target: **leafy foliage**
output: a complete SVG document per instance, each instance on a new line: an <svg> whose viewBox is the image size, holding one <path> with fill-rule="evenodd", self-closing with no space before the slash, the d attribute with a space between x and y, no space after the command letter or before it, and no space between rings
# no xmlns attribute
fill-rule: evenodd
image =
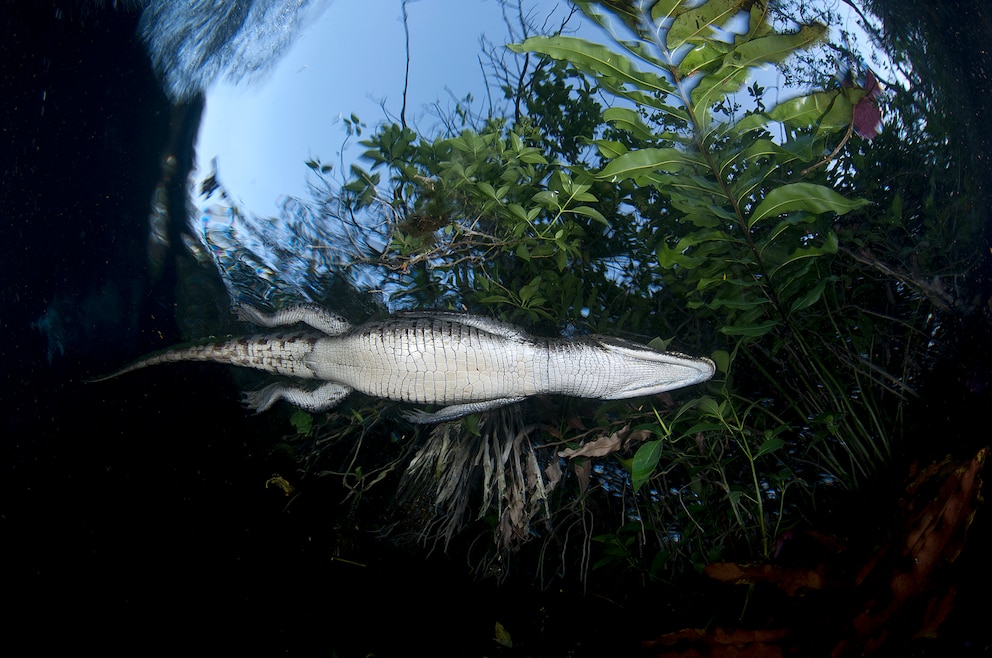
<svg viewBox="0 0 992 658"><path fill-rule="evenodd" d="M626 402L572 406L504 430L544 434L525 457L528 483L537 481L553 530L513 527L514 537L543 536L542 557L557 545L566 563L580 534L579 565L630 570L659 579L733 552L768 557L781 527L801 521L800 498L829 485L856 486L887 462L915 373L910 356L925 348L927 305L897 290L895 305L880 262L863 248L888 243L886 230L906 227L897 205L910 194L855 181L873 153L852 135L856 120L876 91L841 80L767 108L762 85L750 79L755 67L775 65L824 38L826 26L813 23L784 32L773 29L766 4L751 0L574 2L612 37L609 46L562 34L529 37L509 48L540 63L503 92L518 95L514 119L491 118L480 128L431 139L397 123L380 127L363 142L368 169L355 166L334 198L334 212L353 228L340 243L355 281L386 292L392 306L467 308L526 325L535 333L598 332L665 338L663 345L715 358L720 375L705 387L635 407ZM478 435L479 420L469 418L463 428L466 436ZM567 465L544 481L534 455L540 449L546 474ZM436 449L459 443L444 430ZM912 221L933 222L924 212Z"/></svg>
<svg viewBox="0 0 992 658"><path fill-rule="evenodd" d="M828 266L840 243L832 227L836 217L867 205L866 200L845 198L824 184L825 177L811 166L832 148L830 141L851 124L853 109L864 91L839 87L790 100L766 112L756 108L731 117L729 96L743 85L753 65L777 63L790 53L823 37L825 26L809 25L787 34L773 32L762 3L713 1L694 7L669 2L611 5L612 14L602 14L603 5L576 3L612 35L621 52L570 37L535 37L516 47L567 60L615 94L622 105L605 117L626 139L595 142L607 163L594 174L595 179L648 191L661 209L638 209L642 194L622 199L639 210L640 236L653 252L638 254L637 261L654 264L657 285L686 298L688 309L726 337L730 355L722 404L734 407L741 403L730 373L743 356L751 379L762 379L773 407L790 416L794 448L802 455L812 448L828 461L830 471L851 484L886 460L888 435L875 402L853 393L873 378L859 358L842 347L835 356L825 354L819 340L837 337L823 291L835 280ZM739 435L774 436L788 427L773 417L737 426ZM737 31L729 31L731 17L738 21ZM615 29L617 16L627 30ZM777 139L770 132L776 127L783 131ZM722 423L727 417L710 412ZM760 508L760 495L751 499Z"/></svg>

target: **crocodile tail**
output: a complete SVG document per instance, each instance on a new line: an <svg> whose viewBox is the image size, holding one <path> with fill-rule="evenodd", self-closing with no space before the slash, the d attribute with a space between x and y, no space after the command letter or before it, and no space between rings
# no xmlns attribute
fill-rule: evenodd
<svg viewBox="0 0 992 658"><path fill-rule="evenodd" d="M134 371L157 365L178 362L209 362L251 368L277 374L301 377L312 377L304 360L320 335L312 333L295 333L266 336L246 337L225 341L171 348L145 356L109 374L87 381L98 382L109 380Z"/></svg>

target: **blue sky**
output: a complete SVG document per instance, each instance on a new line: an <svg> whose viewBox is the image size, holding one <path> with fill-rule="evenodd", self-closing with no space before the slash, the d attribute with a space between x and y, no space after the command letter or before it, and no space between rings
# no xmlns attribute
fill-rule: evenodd
<svg viewBox="0 0 992 658"><path fill-rule="evenodd" d="M342 118L355 114L371 128L385 119L381 103L394 118L399 116L402 100L405 51L401 0L334 0L298 38L269 76L257 83L234 86L222 80L209 89L197 150L201 176L209 172L209 161L217 157L220 180L242 209L261 215L274 215L280 195L303 195L308 171L304 163L312 157L336 165L345 134ZM506 42L506 30L500 5L496 0L418 0L408 4L411 62L407 118L412 125L434 123L423 108L438 99L447 105L449 88L458 99L470 92L481 102L484 91L483 75L479 65L480 37L483 33L494 43ZM567 3L542 0L530 3L539 18L554 10L559 17L568 10ZM353 157L361 152L357 146L348 152Z"/></svg>
<svg viewBox="0 0 992 658"><path fill-rule="evenodd" d="M220 180L240 209L259 216L278 215L278 201L283 194L306 196L307 160L317 158L338 168L339 154L345 135L342 118L356 114L371 130L386 118L383 108L394 118L399 116L402 102L405 49L401 0L328 0L327 6L297 38L269 74L258 82L233 85L224 78L210 86L197 149L200 177L210 173L210 161L217 157ZM446 108L451 102L449 91L458 99L472 92L481 111L484 100L484 78L479 62L481 34L497 45L507 42L507 30L499 0L411 0L408 5L411 59L407 120L415 128L429 128L436 122L424 108L439 99ZM523 0L536 24L552 13L551 25L557 25L570 9L565 0ZM570 27L579 27L581 37L593 34L599 29L576 15ZM345 160L354 160L362 151L353 139ZM783 90L775 87L772 98L776 102ZM775 77L773 70L762 75Z"/></svg>

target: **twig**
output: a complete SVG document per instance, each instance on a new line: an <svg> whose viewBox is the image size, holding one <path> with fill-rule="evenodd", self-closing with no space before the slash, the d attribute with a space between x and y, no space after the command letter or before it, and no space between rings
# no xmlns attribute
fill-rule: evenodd
<svg viewBox="0 0 992 658"><path fill-rule="evenodd" d="M402 96L402 103L400 117L402 126L406 129L407 125L406 116L407 100L409 85L410 59L410 38L408 22L408 14L407 10L408 0L403 0L401 5L402 9L402 16L405 38L405 65L404 84Z"/></svg>
<svg viewBox="0 0 992 658"><path fill-rule="evenodd" d="M854 118L852 114L852 119L842 140L837 146L829 155L819 162L805 169L800 172L803 177L813 170L827 163L838 155L838 154L852 135L854 126Z"/></svg>

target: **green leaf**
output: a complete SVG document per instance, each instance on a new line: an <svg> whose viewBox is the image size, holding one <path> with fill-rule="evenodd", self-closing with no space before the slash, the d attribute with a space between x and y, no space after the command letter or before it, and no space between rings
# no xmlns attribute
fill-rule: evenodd
<svg viewBox="0 0 992 658"><path fill-rule="evenodd" d="M807 47L822 38L826 33L827 27L821 24L803 25L797 32L789 34L776 34L748 41L730 51L723 59L723 65L714 73L704 76L692 93L692 98L696 104L705 107L720 101L726 94L737 90L746 81L751 69L760 65L779 62L797 50Z"/></svg>
<svg viewBox="0 0 992 658"><path fill-rule="evenodd" d="M729 353L725 350L718 350L712 353L711 358L715 363L719 372L727 373L729 370L731 358Z"/></svg>
<svg viewBox="0 0 992 658"><path fill-rule="evenodd" d="M773 189L765 197L754 209L747 223L749 229L763 219L798 210L803 210L817 214L827 212L843 214L871 203L864 199L848 199L830 188L821 185L809 183L792 183Z"/></svg>
<svg viewBox="0 0 992 658"><path fill-rule="evenodd" d="M712 26L721 27L742 9L741 8L751 0L710 0L703 4L684 13L674 20L666 36L666 43L669 50L674 51L686 42L703 40L711 36Z"/></svg>
<svg viewBox="0 0 992 658"><path fill-rule="evenodd" d="M678 69L681 75L686 76L694 75L697 71L709 68L716 63L721 62L732 45L713 41L709 41L698 45L690 51L679 64Z"/></svg>
<svg viewBox="0 0 992 658"><path fill-rule="evenodd" d="M745 116L737 122L728 124L722 128L727 132L738 136L746 134L750 132L764 128L769 123L769 117L765 114L756 112Z"/></svg>
<svg viewBox="0 0 992 658"><path fill-rule="evenodd" d="M677 266L688 269L692 269L701 265L707 261L707 259L688 255L677 248L671 248L666 244L662 242L656 249L656 256L660 267L668 269Z"/></svg>
<svg viewBox="0 0 992 658"><path fill-rule="evenodd" d="M796 312L814 305L821 297L823 292L828 284L832 284L836 281L836 277L827 277L822 279L810 290L804 295L793 302L790 308L790 312Z"/></svg>
<svg viewBox="0 0 992 658"><path fill-rule="evenodd" d="M659 171L677 171L690 164L695 164L694 160L683 152L673 148L646 148L628 152L607 164L601 171L596 174L597 179L615 182Z"/></svg>
<svg viewBox="0 0 992 658"><path fill-rule="evenodd" d="M747 310L759 307L769 303L768 299L756 298L722 298L718 297L708 304L709 307L714 309L725 308L736 310Z"/></svg>
<svg viewBox="0 0 992 658"><path fill-rule="evenodd" d="M659 0L651 7L651 18L654 23L658 24L675 14L680 12L678 11L684 0Z"/></svg>
<svg viewBox="0 0 992 658"><path fill-rule="evenodd" d="M699 399L699 408L705 413L715 418L721 419L724 417L725 403L717 403L716 400L709 396L704 396Z"/></svg>
<svg viewBox="0 0 992 658"><path fill-rule="evenodd" d="M825 115L822 117L817 126L817 133L821 133L837 132L848 127L853 117L853 111L854 105L844 93L840 93L836 97Z"/></svg>
<svg viewBox="0 0 992 658"><path fill-rule="evenodd" d="M559 196L556 192L548 190L543 190L536 193L532 196L532 201L548 208L553 209L557 209L561 208L559 201Z"/></svg>
<svg viewBox="0 0 992 658"><path fill-rule="evenodd" d="M793 160L794 156L789 152L776 143L769 139L758 139L737 154L731 162L738 159L744 161L765 157L772 159L775 164L782 164Z"/></svg>
<svg viewBox="0 0 992 658"><path fill-rule="evenodd" d="M827 254L833 254L837 252L839 246L839 242L836 234L831 231L828 232L824 243L822 247L817 247L813 246L797 248L781 263L772 270L768 275L773 278L782 268L791 263L804 259L811 258Z"/></svg>
<svg viewBox="0 0 992 658"><path fill-rule="evenodd" d="M812 94L791 99L775 106L768 114L771 119L781 122L790 128L805 128L817 126L819 132L834 132L848 128L853 112L853 106L840 90L816 92Z"/></svg>
<svg viewBox="0 0 992 658"><path fill-rule="evenodd" d="M780 323L774 320L770 320L765 322L755 324L736 326L728 326L722 327L719 331L725 335L734 336L757 337L764 335L776 327Z"/></svg>
<svg viewBox="0 0 992 658"><path fill-rule="evenodd" d="M540 276L536 276L527 284L520 289L519 294L521 300L525 305L529 302L536 303L535 296L539 289L542 281Z"/></svg>
<svg viewBox="0 0 992 658"><path fill-rule="evenodd" d="M821 91L806 96L802 96L781 102L769 111L768 115L772 120L781 122L790 128L803 127L811 127L827 112L839 92L835 91Z"/></svg>
<svg viewBox="0 0 992 658"><path fill-rule="evenodd" d="M510 299L504 295L491 295L487 296L479 297L478 301L483 304L489 304L493 305L500 304L508 304L512 303Z"/></svg>
<svg viewBox="0 0 992 658"><path fill-rule="evenodd" d="M610 226L609 221L598 211L593 208L586 206L579 206L577 207L568 209L567 212L576 214L588 217L608 227Z"/></svg>
<svg viewBox="0 0 992 658"><path fill-rule="evenodd" d="M628 132L635 138L640 140L647 141L655 139L655 135L643 122L639 114L635 111L628 108L620 107L613 107L606 110L603 114L603 118L617 127Z"/></svg>
<svg viewBox="0 0 992 658"><path fill-rule="evenodd" d="M544 156L534 148L529 148L519 154L520 161L526 164L534 164L545 165L549 163Z"/></svg>
<svg viewBox="0 0 992 658"><path fill-rule="evenodd" d="M516 218L524 222L529 222L530 219L526 210L520 205L515 203L510 203L507 207L511 214Z"/></svg>
<svg viewBox="0 0 992 658"><path fill-rule="evenodd" d="M778 438L769 438L763 442L753 457L754 460L761 456L767 454L777 451L785 445L785 441Z"/></svg>
<svg viewBox="0 0 992 658"><path fill-rule="evenodd" d="M729 53L725 59L725 65L735 67L752 67L769 63L778 63L797 50L808 47L823 38L827 34L828 26L818 23L802 25L796 33L774 34L745 42Z"/></svg>
<svg viewBox="0 0 992 658"><path fill-rule="evenodd" d="M659 337L656 337L649 341L648 346L657 351L662 352L667 351L669 345L673 339L665 340Z"/></svg>
<svg viewBox="0 0 992 658"><path fill-rule="evenodd" d="M664 442L663 440L654 440L643 443L636 452L631 465L631 481L635 492L639 490L642 485L650 479L662 455Z"/></svg>
<svg viewBox="0 0 992 658"><path fill-rule="evenodd" d="M702 110L716 104L728 94L736 91L741 88L746 81L750 73L747 68L739 67L725 67L714 73L702 77L697 85L691 92L691 100L696 109L697 116L701 116Z"/></svg>
<svg viewBox="0 0 992 658"><path fill-rule="evenodd" d="M497 621L495 624L495 641L500 645L512 649L513 645L512 638L509 632L504 628L502 624Z"/></svg>
<svg viewBox="0 0 992 658"><path fill-rule="evenodd" d="M773 32L774 29L767 19L768 11L768 2L756 2L752 4L749 14L749 31L738 39L752 39L762 37Z"/></svg>
<svg viewBox="0 0 992 658"><path fill-rule="evenodd" d="M309 435L313 428L313 416L303 410L297 409L291 415L289 419L297 433L301 435Z"/></svg>
<svg viewBox="0 0 992 658"><path fill-rule="evenodd" d="M463 418L462 423L463 428L470 434L473 436L480 436L481 434L479 426L479 418L478 414L471 414Z"/></svg>
<svg viewBox="0 0 992 658"><path fill-rule="evenodd" d="M594 143L602 156L607 159L614 159L628 152L629 150L625 145L619 142L611 140L595 140Z"/></svg>
<svg viewBox="0 0 992 658"><path fill-rule="evenodd" d="M662 76L635 68L629 59L605 46L574 37L564 36L545 37L537 36L528 38L523 43L507 45L510 50L519 53L530 51L568 62L580 70L622 83L632 85L640 89L656 94L668 95L674 92L674 86Z"/></svg>

